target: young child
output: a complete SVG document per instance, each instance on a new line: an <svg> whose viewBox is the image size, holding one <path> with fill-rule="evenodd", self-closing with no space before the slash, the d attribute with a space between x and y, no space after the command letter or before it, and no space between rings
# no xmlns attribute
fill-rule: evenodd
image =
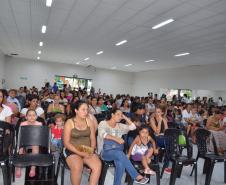
<svg viewBox="0 0 226 185"><path fill-rule="evenodd" d="M182 113L181 109L175 109L175 122L179 128L183 128L184 124L183 126L182 119Z"/></svg>
<svg viewBox="0 0 226 185"><path fill-rule="evenodd" d="M26 121L21 123L20 127L21 126L26 126L31 125L38 126L42 126L42 123L35 120L37 119L37 114L35 110L30 109L30 110L27 111L26 116ZM35 176L36 168L35 166L31 166L31 168L29 174L30 177L34 177ZM32 153L35 154L39 153L39 146L34 146L30 147L32 148ZM16 168L16 172L15 174L17 178L20 178L21 176L21 168ZM19 154L23 154L25 152L23 147L19 149Z"/></svg>
<svg viewBox="0 0 226 185"><path fill-rule="evenodd" d="M54 118L55 122L55 125L51 128L52 138L52 147L56 150L60 149L61 147L62 149L62 135L63 129L65 118L66 117L62 114L56 114Z"/></svg>
<svg viewBox="0 0 226 185"><path fill-rule="evenodd" d="M139 134L134 140L130 147L128 154L129 159L131 155L132 160L137 161L141 161L144 168L144 173L153 175L156 173L148 167L151 162L151 160L153 153L158 153L158 149L157 151L155 142L149 133L149 127L145 125L143 125L140 127Z"/></svg>

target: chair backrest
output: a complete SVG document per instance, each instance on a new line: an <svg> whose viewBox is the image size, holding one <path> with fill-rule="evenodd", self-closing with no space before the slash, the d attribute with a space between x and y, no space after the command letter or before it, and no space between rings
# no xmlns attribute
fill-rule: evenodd
<svg viewBox="0 0 226 185"><path fill-rule="evenodd" d="M179 140L180 130L178 129L172 128L168 128L170 129L166 129L164 133L165 141L165 146L166 152L169 158L178 156L180 155L179 148Z"/></svg>
<svg viewBox="0 0 226 185"><path fill-rule="evenodd" d="M179 146L186 149L187 151L187 156L188 158L192 158L193 154L193 147L191 142L190 142L185 130L181 129L178 130L180 130L179 141Z"/></svg>
<svg viewBox="0 0 226 185"><path fill-rule="evenodd" d="M17 149L17 153L19 150L19 148L29 146L39 146L47 148L50 153L50 149L51 133L49 127L45 126L36 126L30 125L28 126L21 126L19 129L19 135Z"/></svg>
<svg viewBox="0 0 226 185"><path fill-rule="evenodd" d="M42 107L45 113L47 113L48 107L50 103L51 105L51 103L44 101L41 102L41 107Z"/></svg>
<svg viewBox="0 0 226 185"><path fill-rule="evenodd" d="M207 152L208 151L207 146L207 142L210 137L210 131L207 130L202 128L198 128L195 132L197 146L198 148L198 152L200 156L204 156Z"/></svg>
<svg viewBox="0 0 226 185"><path fill-rule="evenodd" d="M11 146L13 146L13 142L14 136L13 138L14 133L14 129L13 125L10 125L9 123L2 121L0 121L0 156L2 156L6 154L6 153L4 152L8 150L4 148L9 146L5 146L5 144L4 140L6 135L6 131L8 130L11 132L8 134L12 135L10 136L11 140L10 142Z"/></svg>
<svg viewBox="0 0 226 185"><path fill-rule="evenodd" d="M101 112L103 113L97 114L94 115L97 120L98 124L99 123L104 120L106 119L106 113L105 113Z"/></svg>

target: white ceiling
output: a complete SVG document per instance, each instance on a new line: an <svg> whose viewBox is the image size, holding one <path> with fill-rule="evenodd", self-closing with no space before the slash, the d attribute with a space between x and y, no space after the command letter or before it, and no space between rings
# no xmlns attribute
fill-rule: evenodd
<svg viewBox="0 0 226 185"><path fill-rule="evenodd" d="M45 0L0 0L0 48L5 54L18 53L20 57L32 59L36 59L38 55L38 50L42 49L41 60L54 62L71 63L75 64L87 57L91 58L82 65L91 65L100 68L112 69L110 67L117 66L116 70L131 71L144 71L152 69L159 69L170 68L194 65L201 65L226 62L226 0L54 0L51 8L45 6ZM153 26L170 18L175 19L175 22L156 30L152 30ZM191 55L175 58L174 55L183 52L190 52ZM129 40L126 44L116 47L115 43L125 39ZM47 28L46 34L41 34L41 26L46 24ZM155 62L144 63L144 61L154 58ZM101 55L97 56L95 53L101 50L105 52ZM39 47L39 41L44 41L44 47ZM128 68L124 65L129 63L134 64Z"/></svg>

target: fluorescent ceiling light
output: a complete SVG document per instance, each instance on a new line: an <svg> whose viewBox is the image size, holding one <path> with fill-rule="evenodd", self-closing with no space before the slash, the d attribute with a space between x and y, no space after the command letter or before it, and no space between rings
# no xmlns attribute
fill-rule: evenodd
<svg viewBox="0 0 226 185"><path fill-rule="evenodd" d="M146 61L145 62L145 63L154 62L156 60L148 60Z"/></svg>
<svg viewBox="0 0 226 185"><path fill-rule="evenodd" d="M174 55L176 57L189 55L191 53L186 52L188 53L182 53Z"/></svg>
<svg viewBox="0 0 226 185"><path fill-rule="evenodd" d="M121 41L115 44L117 46L119 46L123 44L127 43L127 40L122 40L124 41Z"/></svg>
<svg viewBox="0 0 226 185"><path fill-rule="evenodd" d="M127 64L124 66L128 67L133 65L132 64Z"/></svg>
<svg viewBox="0 0 226 185"><path fill-rule="evenodd" d="M41 54L41 50L40 51L39 49L38 54Z"/></svg>
<svg viewBox="0 0 226 185"><path fill-rule="evenodd" d="M95 54L99 55L103 54L103 51L100 51Z"/></svg>
<svg viewBox="0 0 226 185"><path fill-rule="evenodd" d="M41 31L42 33L46 33L46 28L48 28L44 25L43 24Z"/></svg>
<svg viewBox="0 0 226 185"><path fill-rule="evenodd" d="M76 62L77 65L81 64L79 63L81 62Z"/></svg>
<svg viewBox="0 0 226 185"><path fill-rule="evenodd" d="M46 5L47 7L51 7L52 3L52 0L46 0Z"/></svg>
<svg viewBox="0 0 226 185"><path fill-rule="evenodd" d="M37 60L40 60L40 57L37 57Z"/></svg>
<svg viewBox="0 0 226 185"><path fill-rule="evenodd" d="M84 59L84 61L88 61L90 58L89 59L88 57Z"/></svg>
<svg viewBox="0 0 226 185"><path fill-rule="evenodd" d="M39 42L39 46L43 46L43 42Z"/></svg>
<svg viewBox="0 0 226 185"><path fill-rule="evenodd" d="M112 67L110 68L112 69L116 69L116 67L114 66Z"/></svg>
<svg viewBox="0 0 226 185"><path fill-rule="evenodd" d="M151 28L153 29L157 29L166 25L172 22L174 22L174 19L169 19L156 25Z"/></svg>

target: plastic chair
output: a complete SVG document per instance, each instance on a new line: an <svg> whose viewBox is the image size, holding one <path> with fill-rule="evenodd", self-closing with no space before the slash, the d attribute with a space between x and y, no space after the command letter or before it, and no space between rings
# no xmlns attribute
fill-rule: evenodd
<svg viewBox="0 0 226 185"><path fill-rule="evenodd" d="M54 185L55 175L55 162L54 157L50 152L50 146L51 136L50 129L46 126L21 126L19 129L18 140L16 152L13 155L10 162L11 163L11 167L26 167L30 166L47 167L52 166L52 173L53 183ZM20 155L19 153L19 149L23 147L27 147L30 146L41 146L39 147L47 148L47 153L42 153L36 154L28 153Z"/></svg>
<svg viewBox="0 0 226 185"><path fill-rule="evenodd" d="M114 167L114 162L112 161L106 161L102 160L102 169L98 185L104 185L107 172L109 168L110 167Z"/></svg>
<svg viewBox="0 0 226 185"><path fill-rule="evenodd" d="M168 158L172 163L172 171L170 177L170 181L169 185L174 185L176 180L176 178L181 176L182 169L184 165L194 165L195 173L195 185L197 185L197 164L196 160L192 158L190 150L189 142L187 142L187 144L186 148L188 149L187 154L188 155L183 155L180 153L179 146L179 140L180 130L171 128L166 130L165 131L164 135L166 139L165 141L166 143L166 154ZM166 166L163 166L162 172L162 174L164 170Z"/></svg>
<svg viewBox="0 0 226 185"><path fill-rule="evenodd" d="M64 178L65 168L69 170L70 170L68 166L65 158L63 152L63 148L60 153L60 154L57 165L56 178L56 182L57 180L59 175L59 171L61 167L61 185L64 185Z"/></svg>
<svg viewBox="0 0 226 185"><path fill-rule="evenodd" d="M96 114L94 115L97 120L98 124L99 123L104 120L105 120L106 116L106 114L107 113L103 112L99 114Z"/></svg>
<svg viewBox="0 0 226 185"><path fill-rule="evenodd" d="M208 151L207 144L210 139L211 132L205 129L201 128L198 128L195 133L198 150L198 153L196 159L197 162L199 158L203 158L205 160L203 170L203 174L206 174L205 185L210 185L211 180L214 167L215 163L218 162L224 162L224 183L226 183L226 154L222 155L224 156L219 155L217 149L214 137L213 136L212 140L214 147L214 151L213 153L209 153ZM193 172L194 169L193 168L190 175L192 176Z"/></svg>
<svg viewBox="0 0 226 185"><path fill-rule="evenodd" d="M13 126L6 122L0 121L0 167L2 170L3 180L3 184L6 185L10 185L11 183L10 175L9 162L9 150L11 153L12 149L14 136L14 130ZM9 142L10 146L5 146L6 136L8 137L10 141ZM7 133L7 130L11 132L9 133Z"/></svg>

